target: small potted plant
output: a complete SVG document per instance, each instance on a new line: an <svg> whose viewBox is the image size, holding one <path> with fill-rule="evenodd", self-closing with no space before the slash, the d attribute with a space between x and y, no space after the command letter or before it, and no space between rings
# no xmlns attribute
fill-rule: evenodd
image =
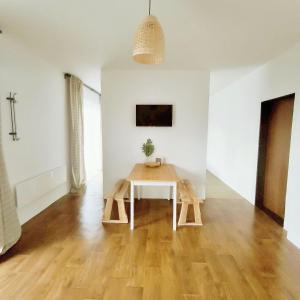
<svg viewBox="0 0 300 300"><path fill-rule="evenodd" d="M143 143L142 148L142 152L145 154L146 158L145 165L146 163L146 165L150 163L151 157L155 150L155 147L151 139L149 137L145 143Z"/></svg>

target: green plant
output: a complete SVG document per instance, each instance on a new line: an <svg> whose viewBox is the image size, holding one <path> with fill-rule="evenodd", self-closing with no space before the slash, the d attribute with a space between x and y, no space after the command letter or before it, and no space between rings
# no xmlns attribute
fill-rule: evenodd
<svg viewBox="0 0 300 300"><path fill-rule="evenodd" d="M142 146L142 150L143 152L146 156L147 157L151 156L154 153L155 147L153 144L151 139L147 139L146 144L145 142Z"/></svg>

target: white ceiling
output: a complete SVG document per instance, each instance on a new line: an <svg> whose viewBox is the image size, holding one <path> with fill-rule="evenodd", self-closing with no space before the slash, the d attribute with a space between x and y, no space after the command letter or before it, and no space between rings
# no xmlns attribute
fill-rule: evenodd
<svg viewBox="0 0 300 300"><path fill-rule="evenodd" d="M214 70L245 67L262 63L293 45L300 40L300 0L294 0L152 0L152 13L158 17L164 29L166 38L166 62L159 66L155 66L150 68L175 69L209 69ZM147 13L147 0L9 0L0 0L0 28L5 32L14 34L31 47L40 51L47 59L60 65L65 70L80 74L86 72L95 72L101 68L145 68L134 63L131 58L131 51L134 34L138 25Z"/></svg>

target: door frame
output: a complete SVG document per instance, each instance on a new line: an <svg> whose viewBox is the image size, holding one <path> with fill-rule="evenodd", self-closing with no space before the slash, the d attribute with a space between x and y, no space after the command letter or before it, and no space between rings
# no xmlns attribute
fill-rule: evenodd
<svg viewBox="0 0 300 300"><path fill-rule="evenodd" d="M286 95L272 99L267 100L261 102L260 117L260 129L259 134L258 153L257 168L256 185L256 189L255 206L259 208L263 211L269 216L276 222L283 227L284 219L273 212L263 205L264 197L264 188L265 170L265 166L267 141L266 137L267 131L267 118L269 111L270 106L267 104L280 100L289 99L293 98L293 107L294 109L295 93L290 94ZM292 125L293 123L293 115L292 117Z"/></svg>

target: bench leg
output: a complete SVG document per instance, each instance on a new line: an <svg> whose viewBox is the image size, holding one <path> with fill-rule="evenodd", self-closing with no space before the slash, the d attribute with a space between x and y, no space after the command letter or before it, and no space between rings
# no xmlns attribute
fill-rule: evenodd
<svg viewBox="0 0 300 300"><path fill-rule="evenodd" d="M200 224L198 225L202 225L202 222L200 208L200 204L197 202L193 204L194 211L195 223Z"/></svg>
<svg viewBox="0 0 300 300"><path fill-rule="evenodd" d="M125 209L124 201L118 201L117 203L118 207L119 219L121 223L128 223L128 219Z"/></svg>
<svg viewBox="0 0 300 300"><path fill-rule="evenodd" d="M104 222L108 222L110 220L111 216L112 208L113 204L113 200L112 198L108 198L106 202L106 204L104 212L103 220Z"/></svg>
<svg viewBox="0 0 300 300"><path fill-rule="evenodd" d="M181 208L178 224L179 226L182 225L186 224L187 220L188 205L189 205L188 203L184 202L181 204Z"/></svg>

